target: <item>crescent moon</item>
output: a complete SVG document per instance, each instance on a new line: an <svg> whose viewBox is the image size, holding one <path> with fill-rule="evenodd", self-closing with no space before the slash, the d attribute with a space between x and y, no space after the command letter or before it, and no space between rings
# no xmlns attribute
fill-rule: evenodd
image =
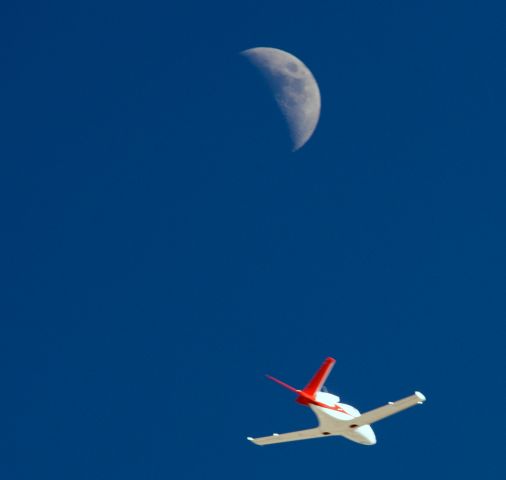
<svg viewBox="0 0 506 480"><path fill-rule="evenodd" d="M267 82L278 106L288 126L293 151L297 150L303 146L312 135L317 125L320 116L321 100L320 93L317 82L311 72L303 62L293 55L280 49L265 47L257 47L240 52L252 65L258 69Z"/></svg>

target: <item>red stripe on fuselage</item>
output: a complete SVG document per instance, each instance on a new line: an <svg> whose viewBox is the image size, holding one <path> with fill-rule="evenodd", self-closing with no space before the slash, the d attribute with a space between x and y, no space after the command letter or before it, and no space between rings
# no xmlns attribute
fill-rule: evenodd
<svg viewBox="0 0 506 480"><path fill-rule="evenodd" d="M337 404L333 405L329 405L318 401L312 397L306 394L302 391L300 391L296 402L306 405L312 404L317 406L331 410L337 411L345 414L351 417L354 416L350 414L339 405Z"/></svg>
<svg viewBox="0 0 506 480"><path fill-rule="evenodd" d="M347 415L352 416L352 415L347 412L340 406L336 404L335 406L331 407L325 407L332 410L339 411L337 412L343 413Z"/></svg>

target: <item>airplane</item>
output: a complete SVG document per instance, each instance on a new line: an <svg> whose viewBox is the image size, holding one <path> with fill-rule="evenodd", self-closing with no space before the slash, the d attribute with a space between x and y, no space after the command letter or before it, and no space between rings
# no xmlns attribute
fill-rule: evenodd
<svg viewBox="0 0 506 480"><path fill-rule="evenodd" d="M316 416L319 422L318 427L281 434L275 433L269 436L255 438L247 437L250 442L261 446L331 436L342 436L354 442L364 445L376 445L376 436L370 425L375 422L418 404L422 404L426 399L424 395L417 391L412 395L395 402L390 402L386 405L361 414L356 408L340 402L339 396L328 393L323 385L335 363L335 359L328 357L306 386L301 391L269 375L266 377L297 394L296 401L302 405L309 406Z"/></svg>

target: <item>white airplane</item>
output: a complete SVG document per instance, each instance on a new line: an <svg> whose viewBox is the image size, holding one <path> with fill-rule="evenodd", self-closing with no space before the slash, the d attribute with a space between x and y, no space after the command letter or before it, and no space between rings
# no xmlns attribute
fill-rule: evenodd
<svg viewBox="0 0 506 480"><path fill-rule="evenodd" d="M426 399L422 393L416 392L412 395L395 402L390 402L386 405L361 414L356 408L340 402L339 397L322 390L323 385L335 363L335 359L328 357L304 389L299 390L271 376L267 375L269 379L298 394L296 401L311 408L316 415L319 422L318 427L281 434L274 433L274 435L256 438L246 437L252 442L260 446L308 439L319 438L326 436L342 436L354 442L366 445L374 445L376 441L375 434L370 424L397 413L410 407L423 403Z"/></svg>

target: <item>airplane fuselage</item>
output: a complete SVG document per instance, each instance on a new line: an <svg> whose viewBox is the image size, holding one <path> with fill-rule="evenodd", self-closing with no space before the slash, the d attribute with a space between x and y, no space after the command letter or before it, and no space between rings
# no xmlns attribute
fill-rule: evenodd
<svg viewBox="0 0 506 480"><path fill-rule="evenodd" d="M353 406L339 402L339 397L327 392L317 392L316 399L320 405L309 404L309 406L317 416L320 422L320 426L325 430L328 426L328 431L323 431L324 435L337 435L342 436L354 442L366 445L374 445L376 442L376 437L374 432L370 425L364 425L354 428L352 423L350 427L350 420L360 416L360 412Z"/></svg>

